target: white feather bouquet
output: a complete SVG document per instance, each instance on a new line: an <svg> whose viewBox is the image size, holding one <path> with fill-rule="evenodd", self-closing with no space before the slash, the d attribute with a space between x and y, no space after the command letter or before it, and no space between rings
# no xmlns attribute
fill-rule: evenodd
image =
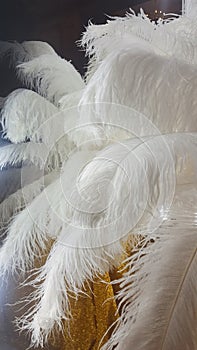
<svg viewBox="0 0 197 350"><path fill-rule="evenodd" d="M21 89L10 94L2 103L1 119L4 136L13 143L1 149L0 160L1 167L10 164L36 164L42 171L42 176L34 182L24 186L1 203L2 229L7 234L0 252L0 273L3 279L10 272L23 274L33 269L37 259L42 258L50 244L51 249L44 264L33 272L29 281L24 281L35 289L28 299L33 306L18 320L18 327L31 333L31 345L43 347L55 327L63 328L63 320L69 322L72 317L71 298L77 299L84 291L84 284L117 268L123 262L126 271L118 281L119 289L117 296L120 314L109 341L104 344L103 349L138 350L197 350L197 228L196 224L197 202L197 102L197 70L196 19L191 9L196 9L197 4L191 1L185 14L175 19L153 24L142 13L138 17L132 12L124 18L116 18L101 26L89 26L81 42L90 58L87 83L85 83L71 64L59 58L49 46L44 44L28 43L3 46L3 54L9 53L23 82L35 91ZM130 241L132 235L138 242L128 258L122 262L125 244L132 246Z"/></svg>

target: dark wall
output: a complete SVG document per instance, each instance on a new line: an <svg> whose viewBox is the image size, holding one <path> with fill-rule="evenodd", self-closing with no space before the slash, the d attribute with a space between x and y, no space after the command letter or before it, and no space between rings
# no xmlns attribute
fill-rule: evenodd
<svg viewBox="0 0 197 350"><path fill-rule="evenodd" d="M127 9L131 6L144 2L139 0L130 1L120 0L103 1L75 0L7 0L2 6L0 16L0 40L15 40L19 41L26 40L39 40L48 41L60 54L68 59L72 59L79 70L83 70L83 54L77 48L75 42L80 39L81 34L87 24L89 19L91 19L97 23L104 23L106 18L105 14L107 13L111 15L115 11L123 9Z"/></svg>
<svg viewBox="0 0 197 350"><path fill-rule="evenodd" d="M76 68L83 74L86 63L84 53L76 44L90 19L95 23L105 23L106 19L106 15L124 15L131 7L138 11L140 7L144 7L147 13L153 16L155 8L164 12L180 12L182 0L152 0L148 1L138 0L133 0L129 1L125 0L97 0L93 1L87 0L6 0L1 4L0 17L0 40L15 40L19 41L28 40L39 40L46 41L53 46L58 53L63 57L72 61ZM0 96L5 96L15 87L19 86L12 71L8 70L7 62L0 62Z"/></svg>

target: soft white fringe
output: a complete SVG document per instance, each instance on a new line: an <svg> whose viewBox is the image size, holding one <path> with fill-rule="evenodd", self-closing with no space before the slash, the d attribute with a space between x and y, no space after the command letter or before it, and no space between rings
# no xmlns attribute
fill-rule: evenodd
<svg viewBox="0 0 197 350"><path fill-rule="evenodd" d="M5 203L2 203L3 209L10 210L10 201L14 197L15 200L19 200L21 205L26 204L26 208L21 211L14 219L9 226L7 230L7 236L4 244L0 251L0 274L3 278L10 270L13 274L18 268L24 271L33 266L35 257L43 252L46 246L46 242L57 237L65 225L67 227L68 221L64 220L64 211L68 206L59 207L59 204L65 202L65 194L61 186L66 186L65 191L71 188L78 171L87 161L93 157L94 153L90 152L79 152L69 159L64 170L65 174L60 174L57 179L58 173L54 172L42 178L36 183L29 186L17 193ZM34 193L31 188L37 192L41 192L34 199ZM27 203L23 202L27 199Z"/></svg>
<svg viewBox="0 0 197 350"><path fill-rule="evenodd" d="M137 16L132 10L124 17L113 17L104 25L94 25L90 23L86 31L83 35L81 42L82 47L86 49L86 54L89 56L90 60L88 72L88 79L95 71L103 60L111 53L121 49L123 47L131 48L133 45L142 44L144 48L155 52L160 55L175 57L179 60L183 60L190 63L197 63L196 38L197 28L195 18L197 16L193 15L193 19L182 16L171 21L169 19L165 20L160 20L157 25L148 18L142 10Z"/></svg>
<svg viewBox="0 0 197 350"><path fill-rule="evenodd" d="M185 0L184 2L185 4L184 8L184 12L188 17L196 19L197 15L197 1L195 0Z"/></svg>
<svg viewBox="0 0 197 350"><path fill-rule="evenodd" d="M119 281L121 289L118 296L122 308L120 317L117 325L110 339L102 348L102 350L111 350L115 348L119 350L128 350L132 348L136 350L140 350L144 349L149 350L175 350L186 349L195 350L197 346L196 331L196 325L197 319L196 315L197 303L196 295L197 291L196 277L197 269L197 241L196 228L194 227L196 207L197 190L194 186L187 185L181 200L177 206L171 208L168 219L157 231L158 237L154 243L141 242L135 254L125 261L126 264L124 277ZM187 195L190 203L193 198L193 203L185 206L186 196ZM179 188L180 194L182 194L182 188Z"/></svg>
<svg viewBox="0 0 197 350"><path fill-rule="evenodd" d="M0 97L0 109L2 109L4 105L6 98L4 97Z"/></svg>
<svg viewBox="0 0 197 350"><path fill-rule="evenodd" d="M195 105L196 101L197 83L197 73L196 66L186 64L173 58L168 58L159 56L145 49L143 45L138 45L131 48L122 48L118 51L112 53L105 59L91 79L85 89L79 104L80 117L78 123L78 127L73 135L73 140L78 145L83 142L91 139L95 145L99 144L103 146L105 140L118 140L132 137L134 135L141 136L171 132L194 132L197 130Z"/></svg>
<svg viewBox="0 0 197 350"><path fill-rule="evenodd" d="M98 274L103 274L111 268L120 262L121 252L124 250L119 242L114 243L112 249L114 254L110 256L107 250L102 249L81 248L78 238L73 236L73 232L65 232L71 237L64 241L64 237L60 236L57 242L52 248L46 263L40 270L37 278L30 282L36 288L36 292L31 297L36 303L35 307L21 318L19 322L19 327L31 333L31 341L34 346L43 345L47 340L52 331L55 326L61 329L63 319L69 320L72 316L70 308L70 298L76 297L83 292L83 286L86 280L90 280ZM85 240L87 235L81 235L80 240ZM53 282L53 288L50 287Z"/></svg>
<svg viewBox="0 0 197 350"><path fill-rule="evenodd" d="M0 168L2 168L8 165L19 165L23 162L23 165L28 164L33 164L41 168L43 168L47 165L47 161L49 153L49 151L45 144L29 142L15 145L17 144L11 144L1 147L0 158Z"/></svg>
<svg viewBox="0 0 197 350"><path fill-rule="evenodd" d="M47 142L47 139L50 138L50 133L45 130L44 134L45 135L41 134L43 123L46 130L47 126L47 121L52 117L57 117L58 109L51 103L36 93L30 90L24 89L18 89L9 94L4 103L3 108L1 112L1 120L3 132L3 137L8 138L11 142L16 143L24 142L27 139L36 142L44 141Z"/></svg>
<svg viewBox="0 0 197 350"><path fill-rule="evenodd" d="M3 128L3 137L6 138L15 143L19 143L28 140L35 142L41 142L46 145L33 146L33 143L28 143L21 146L10 146L7 150L12 149L15 155L19 153L20 148L27 149L27 152L30 156L30 161L34 150L34 147L44 149L46 147L43 162L46 162L46 167L55 168L59 168L65 161L75 146L72 140L72 131L75 127L76 121L78 118L78 111L76 105L72 105L73 97L73 93L63 97L64 101L62 110L60 110L44 98L32 91L25 89L18 89L10 94L7 98L1 113L1 121ZM76 94L75 100L77 104L81 95L81 91L79 95ZM6 157L11 164L12 162L12 157ZM1 158L3 160L4 153L2 153ZM22 156L22 152L18 157Z"/></svg>
<svg viewBox="0 0 197 350"><path fill-rule="evenodd" d="M18 144L12 144L1 147L0 158L0 169L4 168L9 165L14 166L21 166L34 164L41 169L43 169L47 172L54 170L60 169L64 163L67 159L74 146L73 142L68 140L67 135L63 135L65 136L58 139L53 139L49 140L49 145L42 143L38 143L30 142ZM54 122L48 124L48 126L54 125ZM60 122L56 122L56 126ZM59 129L57 129L57 130L59 134Z"/></svg>
<svg viewBox="0 0 197 350"><path fill-rule="evenodd" d="M29 61L33 59L42 55L47 54L56 55L55 51L54 50L48 43L40 41L25 41L21 43L15 42L8 42L0 41L0 58L7 56L10 58L11 63L15 66L18 64Z"/></svg>
<svg viewBox="0 0 197 350"><path fill-rule="evenodd" d="M84 88L84 84L83 79L71 63L63 59L58 56L47 55L43 55L38 58L36 58L26 63L18 65L18 75L28 87L35 89L39 94L43 96L56 105L57 105L61 97L68 94Z"/></svg>
<svg viewBox="0 0 197 350"><path fill-rule="evenodd" d="M47 196L53 204L50 213L54 211L62 215L62 224L54 227L59 228L59 235L44 266L40 268L38 276L30 282L36 289L31 299L38 300L35 308L25 315L21 321L21 328L32 332L32 344L37 345L46 341L48 336L55 325L61 328L61 318L70 318L71 312L69 305L69 295L78 296L86 280L91 280L98 274L102 274L114 266L119 264L123 249L121 243L128 240L129 234L141 234L156 238L166 234L166 232L156 230L169 215L171 205L176 188L176 182L195 181L194 168L196 164L196 135L170 135L164 137L149 138L143 141L133 140L117 145L113 145L104 150L85 167L77 180L73 182L74 187L69 185L68 188L64 188L64 202L58 192L58 186L54 183L54 190L49 185ZM46 205L42 202L36 206L42 207L42 223L47 223L45 230L52 234L53 226L44 219ZM173 162L177 173L173 172ZM182 159L182 154L185 154L185 159ZM39 213L36 217L39 223ZM192 170L189 178L188 171ZM163 147L166 142L165 153ZM50 288L53 280L53 289Z"/></svg>
<svg viewBox="0 0 197 350"><path fill-rule="evenodd" d="M39 195L44 189L47 186L57 177L57 173L58 172L54 171L25 186L19 189L14 193L12 194L1 203L0 204L0 208L1 224L0 222L1 229L5 230L5 228L10 222L13 216L14 216L22 210L30 203L31 203L33 199Z"/></svg>
<svg viewBox="0 0 197 350"><path fill-rule="evenodd" d="M38 181L23 188L6 200L6 203L2 203L1 208L5 214L12 216L16 210L20 210L26 205L26 209L22 210L19 214L16 214L12 221L8 226L7 231L7 236L1 249L0 250L0 274L2 278L6 277L10 271L13 274L17 272L23 273L33 266L36 258L40 258L45 251L46 245L51 238L49 237L48 232L43 226L39 225L39 221L37 219L38 215L41 211L37 203L41 204L40 194L46 201L45 191L50 184L57 178L58 174L57 172L53 172L38 180ZM14 204L20 204L20 207L14 207ZM34 198L36 194L39 196ZM12 200L12 204L9 202ZM54 235L55 237L55 230Z"/></svg>
<svg viewBox="0 0 197 350"><path fill-rule="evenodd" d="M62 96L58 103L58 107L62 110L75 107L78 107L79 102L83 94L84 89Z"/></svg>
<svg viewBox="0 0 197 350"><path fill-rule="evenodd" d="M92 160L93 152L78 153L66 163L61 177L50 185L29 204L14 220L9 229L6 241L0 252L0 270L3 277L8 271L15 272L17 268L24 271L32 266L35 258L42 254L51 238L56 240L45 264L30 283L35 287L35 293L31 295L30 300L38 303L19 321L21 328L32 332L32 345L43 345L55 324L61 328L61 319L72 317L69 302L70 295L77 297L83 288L84 282L118 265L122 252L122 241L126 241L130 233L146 235L144 246L132 259L127 261L130 271L123 279L120 297L125 304L120 324L106 347L110 349L119 342L119 349L127 350L128 341L137 349L180 349L183 341L184 348L196 350L195 330L191 321L191 308L196 305L195 262L184 276L184 271L196 249L195 217L185 221L196 205L193 186L196 182L196 135L187 133L130 140L107 147ZM196 132L196 119L194 114L196 97L196 68L184 62L196 63L196 23L186 17L155 27L144 18L137 19L132 13L126 20L118 19L101 28L84 39L90 49L89 53L96 62L94 69L100 66L90 81L81 99L81 117L77 126L91 123L87 133L83 127L72 139L79 145L92 138L95 149L109 142L135 136L158 135L162 132ZM39 93L57 105L64 94L75 93L67 99L69 104L78 99L77 91L85 88L82 79L70 64L50 55L44 55L19 67L19 74L30 87L34 87ZM0 157L0 164L8 164L10 154L12 163L28 159L42 166L48 154L48 150L40 156L38 144L29 143L32 152L25 150L24 144L5 147ZM193 184L189 195L190 205L185 207L185 195L177 200L177 206L170 207L174 196L184 192L183 188L186 183ZM180 277L188 279L189 283L181 285L183 294L189 296L181 310L181 297L173 304L175 293L180 291ZM172 311L167 333L164 317L169 315L169 305ZM57 158L60 153L53 153L55 169L60 162ZM188 314L188 325L183 324L184 314ZM156 242L151 245L148 240L153 237ZM186 209L180 216L180 205ZM120 109L112 117L119 103ZM125 105L132 109L128 119L128 109ZM117 113L126 107L126 113ZM64 149L64 140L58 147ZM184 339L177 333L179 328ZM94 128L95 122L101 125ZM154 322L159 318L162 322Z"/></svg>

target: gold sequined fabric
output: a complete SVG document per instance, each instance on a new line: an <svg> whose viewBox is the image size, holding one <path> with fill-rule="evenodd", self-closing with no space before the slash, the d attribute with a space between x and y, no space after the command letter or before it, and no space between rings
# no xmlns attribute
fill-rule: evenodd
<svg viewBox="0 0 197 350"><path fill-rule="evenodd" d="M64 327L64 332L55 335L49 342L55 350L99 350L104 343L109 339L113 329L113 325L118 317L118 307L115 296L119 289L119 284L111 284L109 283L116 280L122 276L121 270L123 270L124 266L123 264L116 269L100 277L95 278L93 282L86 283L83 294L79 295L77 301L73 298L70 299L72 318L68 324L65 320ZM122 261L129 255L131 254L131 244L127 244L125 248L125 253L122 257ZM43 263L45 259L41 262Z"/></svg>
<svg viewBox="0 0 197 350"><path fill-rule="evenodd" d="M108 331L109 328L117 318L117 305L114 296L113 286L109 285L110 279L109 273L102 277L102 282L97 278L94 282L86 286L84 295L80 295L78 301L71 300L72 319L69 323L69 327L65 322L64 338L61 340L60 349L63 350L98 350L109 338L112 330Z"/></svg>

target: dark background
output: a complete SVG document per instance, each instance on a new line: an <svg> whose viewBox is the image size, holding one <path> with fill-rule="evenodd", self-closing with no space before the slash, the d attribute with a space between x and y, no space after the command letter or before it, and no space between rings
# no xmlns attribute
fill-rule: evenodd
<svg viewBox="0 0 197 350"><path fill-rule="evenodd" d="M154 12L155 9L164 12L173 12L180 13L182 0L153 0L149 1L135 0L69 0L8 0L2 2L0 9L0 40L15 40L20 42L24 40L39 40L48 42L62 56L71 61L79 71L83 74L85 69L86 63L84 52L75 44L80 38L82 33L90 20L94 23L100 24L106 22L107 15L124 15L131 8L138 12L141 6L151 17L157 16ZM15 87L17 87L17 83L14 78L14 73L8 69L7 62L0 61L0 96L5 96Z"/></svg>

